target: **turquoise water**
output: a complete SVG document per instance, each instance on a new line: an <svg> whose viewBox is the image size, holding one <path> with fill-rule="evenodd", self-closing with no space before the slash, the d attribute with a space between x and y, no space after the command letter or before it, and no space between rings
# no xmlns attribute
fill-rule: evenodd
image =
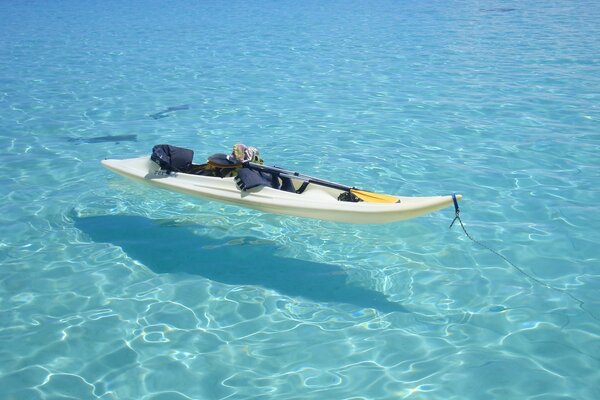
<svg viewBox="0 0 600 400"><path fill-rule="evenodd" d="M0 3L0 372L0 398L7 399L489 399L597 399L600 392L600 218L597 202L600 197L600 3L593 1L520 2L508 1L190 2L5 1ZM99 160L148 154L154 144L165 142L195 149L197 162L240 141L258 147L267 162L376 191L409 195L464 194L461 217L469 233L512 263L469 240L458 225L447 229L454 215L449 209L410 221L380 226L359 226L271 215L191 198L134 184L101 168ZM190 107L154 120L150 115L186 103Z"/></svg>

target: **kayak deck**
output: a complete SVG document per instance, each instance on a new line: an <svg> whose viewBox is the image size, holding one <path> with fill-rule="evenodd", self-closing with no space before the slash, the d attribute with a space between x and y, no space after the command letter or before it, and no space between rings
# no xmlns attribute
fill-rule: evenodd
<svg viewBox="0 0 600 400"><path fill-rule="evenodd" d="M381 224L413 218L445 208L453 204L452 196L408 197L397 196L399 203L346 202L336 200L343 191L310 183L301 194L284 191L268 187L260 187L244 191L238 189L233 178L223 178L175 172L167 173L146 156L119 160L113 159L102 160L102 165L112 171L131 179L161 188L203 198L250 208L265 212L357 224ZM303 182L295 180L294 185L298 188ZM462 197L457 194L457 200Z"/></svg>

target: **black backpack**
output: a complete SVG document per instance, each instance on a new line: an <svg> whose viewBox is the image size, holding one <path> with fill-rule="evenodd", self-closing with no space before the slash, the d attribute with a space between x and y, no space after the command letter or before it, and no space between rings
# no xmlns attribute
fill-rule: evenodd
<svg viewBox="0 0 600 400"><path fill-rule="evenodd" d="M169 145L167 144L161 144L153 146L151 160L158 164L163 169L170 172L186 172L191 168L194 154L193 150Z"/></svg>

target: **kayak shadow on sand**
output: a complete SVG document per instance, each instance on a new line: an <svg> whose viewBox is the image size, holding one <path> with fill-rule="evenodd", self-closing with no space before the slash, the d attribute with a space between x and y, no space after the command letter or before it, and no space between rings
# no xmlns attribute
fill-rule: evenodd
<svg viewBox="0 0 600 400"><path fill-rule="evenodd" d="M167 220L159 221L137 216L112 216L74 217L75 226L88 235L93 241L109 243L121 247L128 256L140 262L156 273L182 273L199 275L211 280L231 285L254 285L274 290L283 295L303 298L316 302L346 303L363 308L372 308L382 312L408 312L403 306L389 301L382 293L347 283L347 273L339 266L285 257L277 254L282 249L273 242L250 237L231 237L217 239L195 233L201 226L179 224Z"/></svg>

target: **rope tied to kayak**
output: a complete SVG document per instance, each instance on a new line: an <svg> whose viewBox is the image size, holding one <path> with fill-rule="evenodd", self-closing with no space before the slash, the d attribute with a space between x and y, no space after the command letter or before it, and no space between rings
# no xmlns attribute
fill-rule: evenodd
<svg viewBox="0 0 600 400"><path fill-rule="evenodd" d="M582 310L596 320L600 322L600 319L584 307L585 302L572 294L565 289L561 289L548 284L533 276L522 269L505 256L500 253L489 246L473 238L466 229L460 217L460 210L455 193L452 193L452 198L455 210L455 216L449 227L450 230L457 220L458 221L464 233L470 240L501 258L508 264L531 281L536 283L546 288L566 295L576 302Z"/></svg>

